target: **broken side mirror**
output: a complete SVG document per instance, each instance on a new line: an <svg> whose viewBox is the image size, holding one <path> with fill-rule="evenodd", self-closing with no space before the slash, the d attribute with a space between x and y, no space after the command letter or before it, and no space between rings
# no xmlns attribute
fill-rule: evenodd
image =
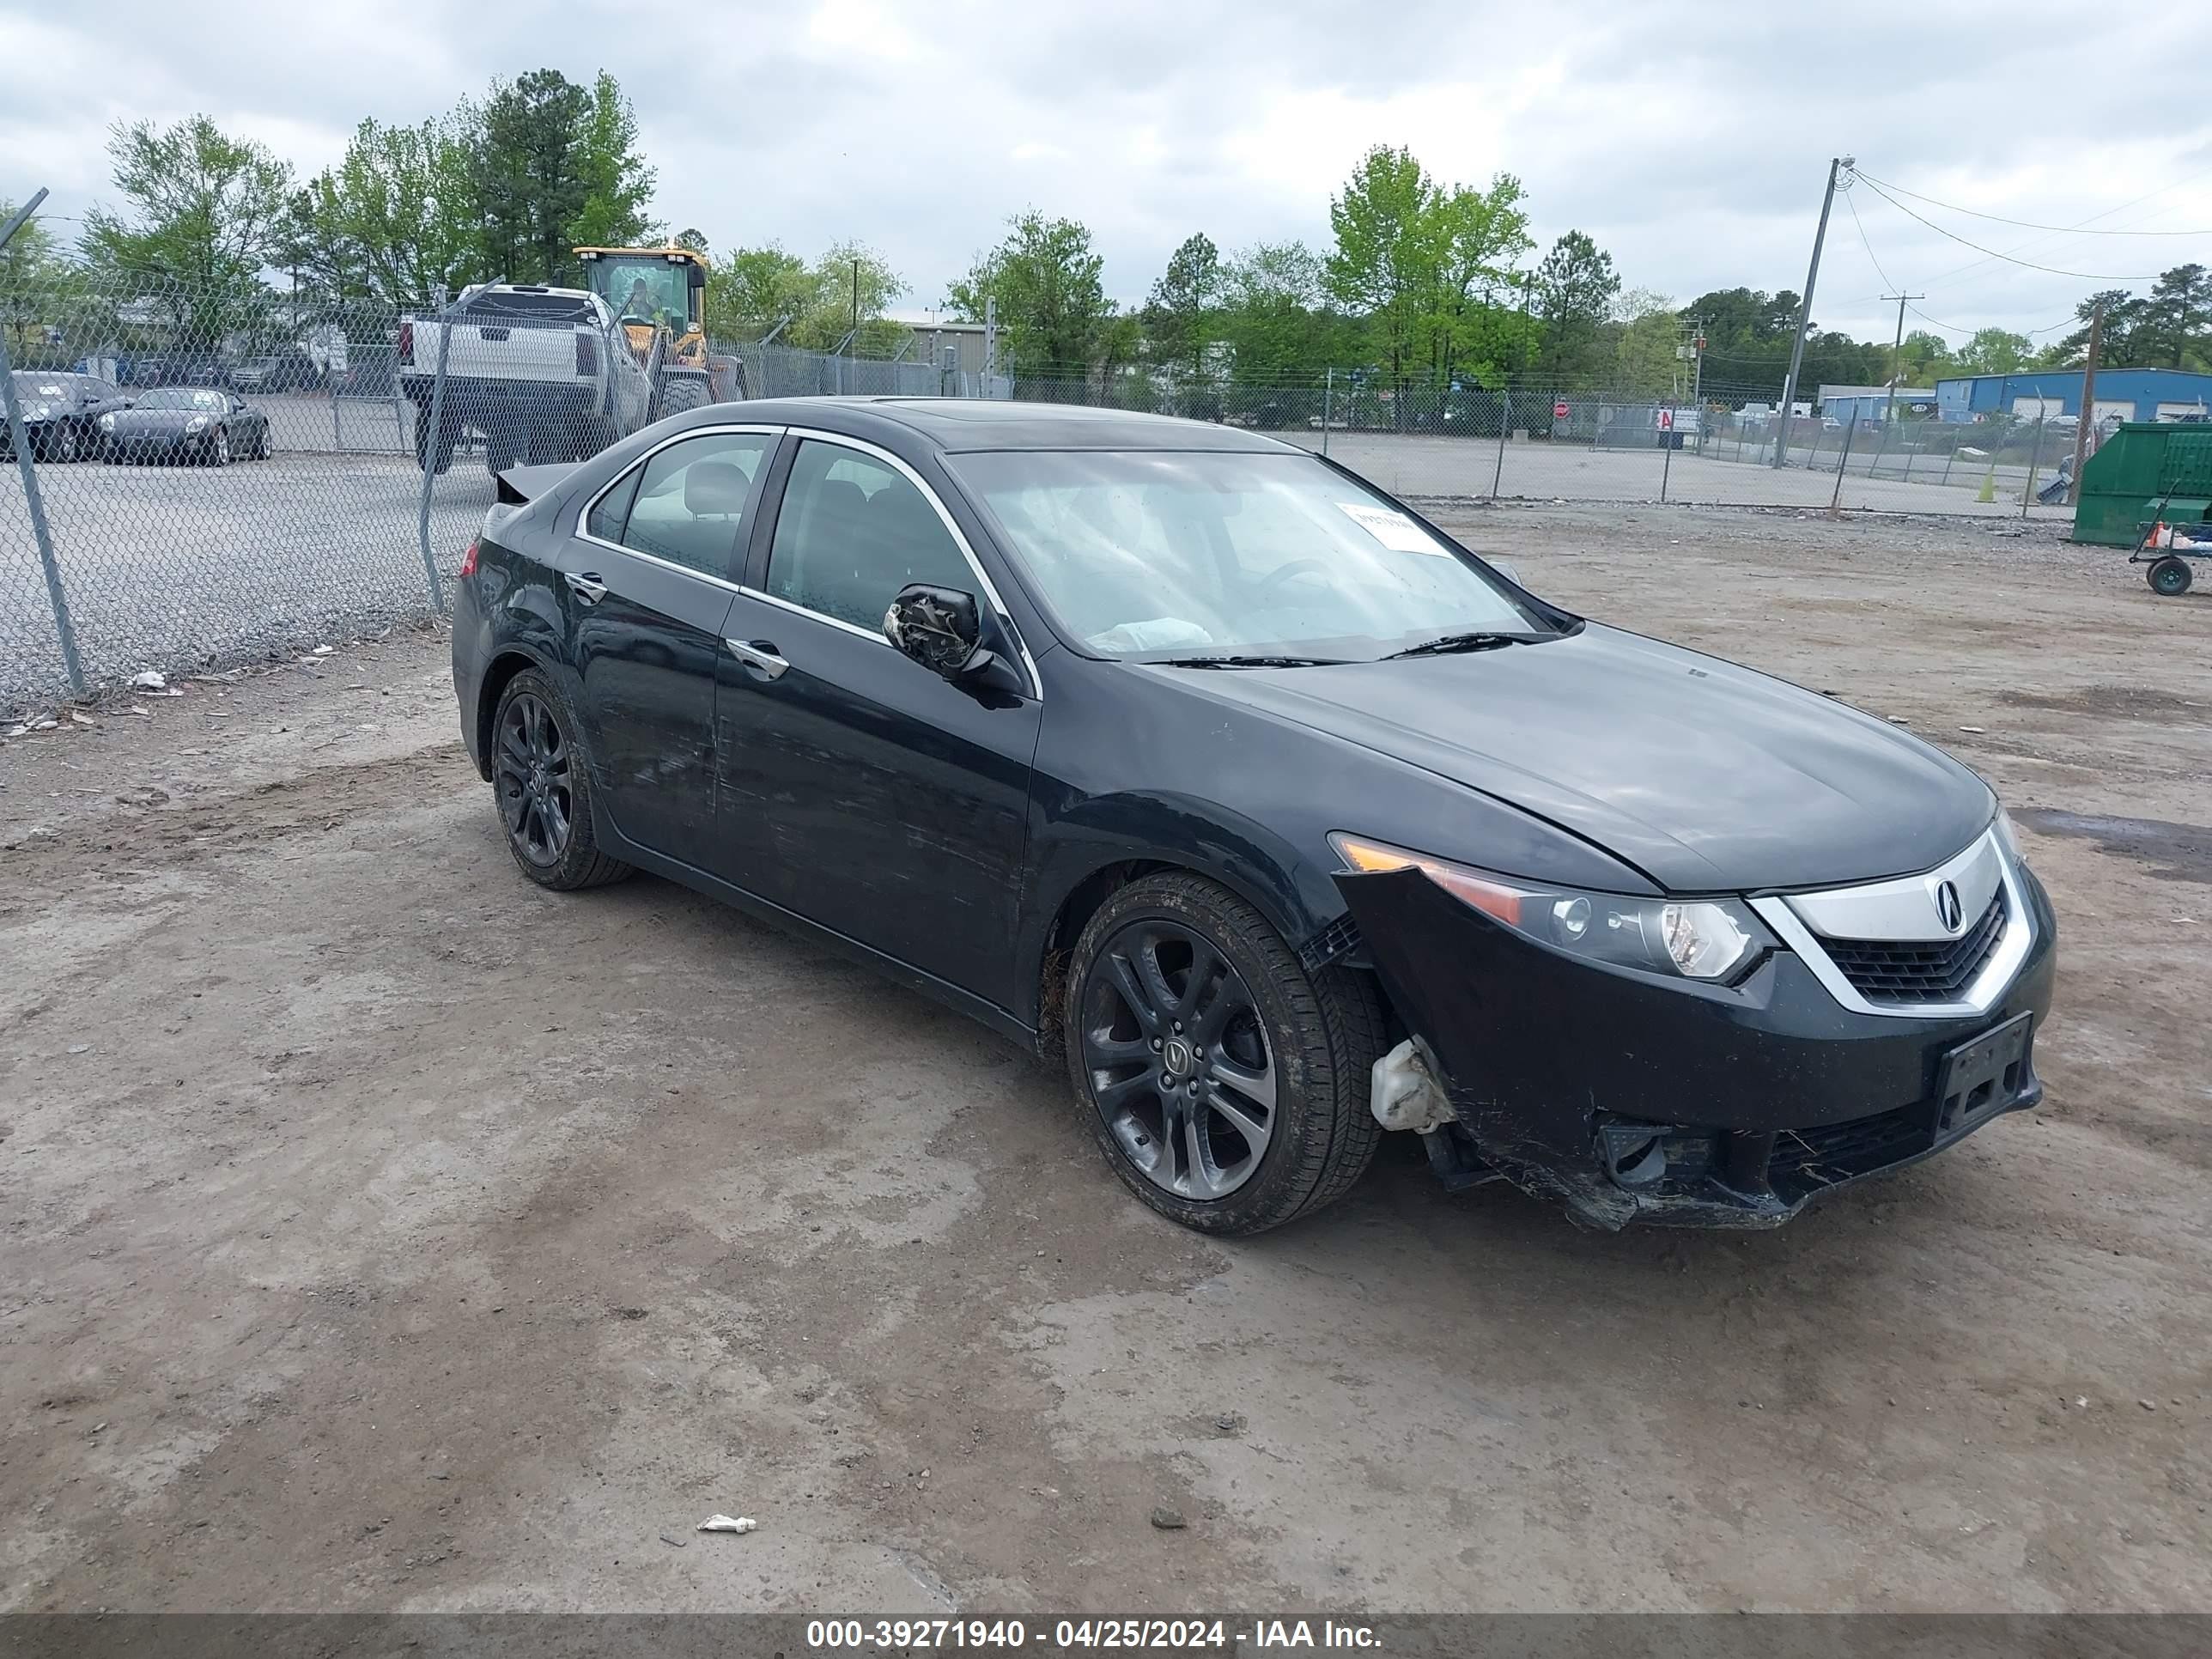
<svg viewBox="0 0 2212 1659"><path fill-rule="evenodd" d="M890 643L909 659L950 682L988 684L1003 690L1019 690L1021 681L1000 653L985 643L987 632L995 638L998 629L990 626L975 596L963 591L915 582L901 589L884 615L884 633Z"/></svg>
<svg viewBox="0 0 2212 1659"><path fill-rule="evenodd" d="M884 617L884 632L888 641L910 659L949 680L957 680L972 671L978 653L988 655L981 645L981 619L975 596L962 591L916 582L902 588Z"/></svg>

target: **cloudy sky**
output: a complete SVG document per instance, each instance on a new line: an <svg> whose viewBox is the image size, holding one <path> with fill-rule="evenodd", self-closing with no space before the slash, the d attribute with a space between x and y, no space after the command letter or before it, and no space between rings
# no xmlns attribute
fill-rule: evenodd
<svg viewBox="0 0 2212 1659"><path fill-rule="evenodd" d="M2175 66L2212 61L2212 7L1957 4L1497 6L1457 3L975 0L503 5L270 0L108 0L73 7L0 0L0 198L50 185L57 214L79 215L106 191L105 131L112 121L207 112L310 171L335 160L359 117L416 121L533 67L616 73L635 100L659 179L656 213L672 228L696 224L718 247L774 240L805 254L848 235L881 247L911 285L905 310L919 314L1024 206L1079 218L1092 228L1112 295L1137 301L1181 238L1203 229L1227 251L1264 238L1328 243L1328 201L1367 145L1407 143L1440 179L1481 183L1502 169L1523 179L1540 240L1580 228L1613 253L1626 283L1683 299L1715 287L1800 288L1828 157L1847 151L1873 179L2004 219L2106 230L2212 231L2212 104L2165 86ZM1895 316L1876 296L1907 283L1927 319L2047 331L2089 289L2212 256L2212 235L2051 234L1899 198L1950 233L2053 270L1993 260L1914 221L1861 183L1835 211L1815 313L1821 324L1887 338Z"/></svg>

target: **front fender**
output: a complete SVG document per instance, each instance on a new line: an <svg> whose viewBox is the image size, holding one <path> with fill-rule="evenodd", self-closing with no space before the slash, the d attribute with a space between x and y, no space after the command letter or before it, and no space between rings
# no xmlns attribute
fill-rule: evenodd
<svg viewBox="0 0 2212 1659"><path fill-rule="evenodd" d="M1346 907L1332 876L1280 833L1215 804L1186 795L1130 792L1089 798L1032 830L1030 890L1019 931L1023 956L1018 983L1030 988L1023 1018L1034 1026L1039 1012L1035 999L1055 918L1075 890L1103 870L1132 861L1172 865L1218 881L1257 909L1296 950L1343 916Z"/></svg>

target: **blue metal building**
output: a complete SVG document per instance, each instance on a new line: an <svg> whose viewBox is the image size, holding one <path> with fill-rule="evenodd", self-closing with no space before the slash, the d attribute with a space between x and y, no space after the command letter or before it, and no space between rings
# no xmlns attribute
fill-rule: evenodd
<svg viewBox="0 0 2212 1659"><path fill-rule="evenodd" d="M1967 422L1993 412L2008 412L2027 418L2079 416L2083 375L2078 368L1940 379L1936 389L1938 416L1946 422ZM2096 420L2149 421L2212 420L2212 374L2169 369L2100 368L2095 383Z"/></svg>

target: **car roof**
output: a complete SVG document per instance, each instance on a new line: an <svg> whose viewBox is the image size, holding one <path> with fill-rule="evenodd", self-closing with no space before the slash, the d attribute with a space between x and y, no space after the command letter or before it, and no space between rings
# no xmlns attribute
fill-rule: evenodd
<svg viewBox="0 0 2212 1659"><path fill-rule="evenodd" d="M1254 432L1206 422L1087 406L966 398L900 397L779 398L745 405L750 415L798 425L811 424L856 436L888 436L881 428L895 425L945 452L1105 450L1212 451L1243 453L1303 453L1295 447ZM723 420L729 418L729 405L715 406Z"/></svg>

